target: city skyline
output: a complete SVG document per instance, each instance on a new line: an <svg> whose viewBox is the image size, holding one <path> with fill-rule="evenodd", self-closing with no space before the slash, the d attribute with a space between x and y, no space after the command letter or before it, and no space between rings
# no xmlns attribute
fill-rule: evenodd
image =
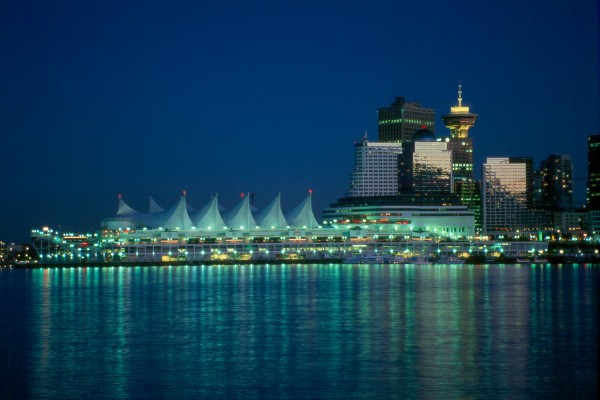
<svg viewBox="0 0 600 400"><path fill-rule="evenodd" d="M554 1L546 4L520 3L516 14L512 3L490 5L462 2L434 6L386 2L379 5L317 5L267 2L250 6L228 3L210 5L179 3L169 7L151 1L144 9L118 4L43 4L6 2L1 11L0 118L4 141L0 153L4 172L0 240L25 241L30 228L60 224L67 230L90 230L99 226L100 219L116 214L118 192L135 208L144 209L151 195L163 208L174 203L184 188L203 206L217 192L227 208L236 206L241 192L254 192L261 209L281 191L284 204L296 204L313 188L315 214L345 193L352 170L353 146L367 128L372 139L377 135L377 108L384 107L397 95L436 110L436 137L450 136L440 119L456 102L456 85L462 81L464 103L480 116L473 130L475 176L481 178L481 167L486 157L534 157L535 168L552 153L571 155L574 166L575 206L584 203L587 174L587 136L600 133L598 117L598 2L581 1L570 4Z"/></svg>

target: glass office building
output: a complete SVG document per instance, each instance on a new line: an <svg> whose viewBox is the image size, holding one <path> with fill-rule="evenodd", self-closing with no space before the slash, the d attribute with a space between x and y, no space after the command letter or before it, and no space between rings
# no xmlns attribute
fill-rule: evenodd
<svg viewBox="0 0 600 400"><path fill-rule="evenodd" d="M512 161L508 158L488 158L483 166L483 217L484 233L489 234L508 232L515 232L522 228L519 214L528 209L527 176L527 164L516 160Z"/></svg>
<svg viewBox="0 0 600 400"><path fill-rule="evenodd" d="M404 194L417 193L452 193L452 151L448 149L448 144L446 141L436 140L433 132L426 129L421 129L414 133L414 141L403 144L403 152L399 159L399 192Z"/></svg>
<svg viewBox="0 0 600 400"><path fill-rule="evenodd" d="M420 103L406 101L404 97L396 97L393 103L388 107L383 107L378 109L378 122L379 142L388 142L403 143L412 141L413 135L418 129L424 127L434 132L435 130L435 113L434 109L426 108L422 107Z"/></svg>

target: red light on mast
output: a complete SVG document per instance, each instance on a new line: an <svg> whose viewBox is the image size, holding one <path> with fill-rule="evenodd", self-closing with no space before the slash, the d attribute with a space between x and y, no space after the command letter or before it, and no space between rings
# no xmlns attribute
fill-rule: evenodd
<svg viewBox="0 0 600 400"><path fill-rule="evenodd" d="M117 195L119 200L122 199L122 194L118 193L120 194Z"/></svg>

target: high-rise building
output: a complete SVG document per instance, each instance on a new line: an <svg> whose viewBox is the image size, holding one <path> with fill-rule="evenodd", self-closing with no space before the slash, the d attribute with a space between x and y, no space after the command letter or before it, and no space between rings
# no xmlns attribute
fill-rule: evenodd
<svg viewBox="0 0 600 400"><path fill-rule="evenodd" d="M473 210L475 215L475 225L478 230L482 230L481 190L481 186L480 182L474 180L473 156L473 140L469 135L469 131L475 124L479 115L470 112L470 107L462 105L462 86L459 82L458 89L457 105L451 107L449 114L442 116L442 119L446 127L451 131L451 135L448 141L448 147L452 152L452 161L453 191L460 197L462 205L467 205L469 209Z"/></svg>
<svg viewBox="0 0 600 400"><path fill-rule="evenodd" d="M534 177L535 173L534 169L533 158L531 157L509 157L509 163L520 163L525 165L525 169L526 201L526 205L528 209L534 209L534 188L533 190L534 182Z"/></svg>
<svg viewBox="0 0 600 400"><path fill-rule="evenodd" d="M474 125L479 115L470 112L470 107L462 105L462 85L458 84L458 102L456 106L451 107L450 113L441 117L445 125L451 132L451 136L448 145L449 149L453 151L453 181L469 179L473 179L473 145L472 138L468 136L469 131Z"/></svg>
<svg viewBox="0 0 600 400"><path fill-rule="evenodd" d="M537 175L541 185L540 190L541 200L539 204L540 208L550 211L564 211L573 209L573 164L569 155L552 154L546 160L542 161L540 171Z"/></svg>
<svg viewBox="0 0 600 400"><path fill-rule="evenodd" d="M588 137L588 172L587 195L587 201L589 210L600 210L600 135L592 135Z"/></svg>
<svg viewBox="0 0 600 400"><path fill-rule="evenodd" d="M454 194L460 198L460 204L467 206L469 210L473 210L475 221L475 227L477 231L481 231L483 225L481 187L481 180L465 179L463 180L454 180Z"/></svg>
<svg viewBox="0 0 600 400"><path fill-rule="evenodd" d="M403 149L402 154L399 158L399 192L404 194L415 193L426 193L435 194L452 192L452 153L448 148L448 142L436 140L433 132L427 129L423 128L415 132L412 142L403 143Z"/></svg>
<svg viewBox="0 0 600 400"><path fill-rule="evenodd" d="M588 171L587 194L587 203L588 209L586 221L586 229L593 235L600 235L600 135L592 135L588 137Z"/></svg>
<svg viewBox="0 0 600 400"><path fill-rule="evenodd" d="M379 142L393 142L397 143L410 142L415 131L424 126L432 131L435 131L435 110L422 107L420 103L405 101L405 97L396 97L393 103L388 107L383 107L378 109L378 120Z"/></svg>
<svg viewBox="0 0 600 400"><path fill-rule="evenodd" d="M483 166L483 228L485 233L490 234L505 232L513 232L523 228L518 216L528 209L527 182L527 164L518 160L512 160L508 158L488 158Z"/></svg>
<svg viewBox="0 0 600 400"><path fill-rule="evenodd" d="M382 196L395 195L398 193L398 155L402 153L402 147L400 143L391 143L369 142L366 131L361 141L355 144L354 153L354 169L350 178L350 186L345 196L349 197Z"/></svg>

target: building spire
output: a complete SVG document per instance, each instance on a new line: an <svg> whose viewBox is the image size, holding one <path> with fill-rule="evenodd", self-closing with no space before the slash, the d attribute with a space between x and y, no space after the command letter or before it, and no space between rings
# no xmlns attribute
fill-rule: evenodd
<svg viewBox="0 0 600 400"><path fill-rule="evenodd" d="M458 89L458 106L461 107L462 105L462 85L459 80Z"/></svg>
<svg viewBox="0 0 600 400"><path fill-rule="evenodd" d="M368 133L366 128L363 136L361 142L364 146L365 143L368 143Z"/></svg>

